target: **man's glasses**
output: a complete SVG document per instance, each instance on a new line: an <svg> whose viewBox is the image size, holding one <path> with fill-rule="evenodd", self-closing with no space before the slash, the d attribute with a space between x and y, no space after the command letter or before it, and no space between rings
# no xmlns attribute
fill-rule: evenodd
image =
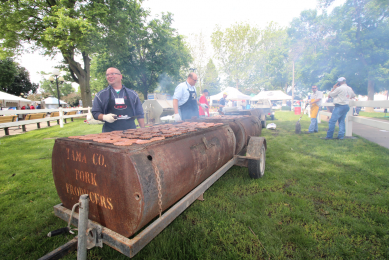
<svg viewBox="0 0 389 260"><path fill-rule="evenodd" d="M117 75L122 75L119 73L109 73L111 74L106 74L106 77Z"/></svg>

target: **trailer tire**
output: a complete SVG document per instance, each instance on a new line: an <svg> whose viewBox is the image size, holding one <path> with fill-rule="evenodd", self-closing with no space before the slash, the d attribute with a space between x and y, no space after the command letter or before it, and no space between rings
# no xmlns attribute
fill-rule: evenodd
<svg viewBox="0 0 389 260"><path fill-rule="evenodd" d="M265 170L266 154L266 150L264 145L262 145L261 150L261 155L259 160L255 160L251 159L248 160L248 170L249 174L252 179L257 179L263 177Z"/></svg>

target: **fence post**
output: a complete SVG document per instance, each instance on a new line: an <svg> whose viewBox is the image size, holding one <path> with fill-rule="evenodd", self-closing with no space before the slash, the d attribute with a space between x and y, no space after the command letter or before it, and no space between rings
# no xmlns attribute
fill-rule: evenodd
<svg viewBox="0 0 389 260"><path fill-rule="evenodd" d="M353 101L350 101L349 104L350 109L349 110L346 116L345 121L345 136L350 137L352 136L352 126L353 108Z"/></svg>
<svg viewBox="0 0 389 260"><path fill-rule="evenodd" d="M63 111L61 106L59 109L60 124L60 126L62 129L64 125L63 120Z"/></svg>
<svg viewBox="0 0 389 260"><path fill-rule="evenodd" d="M92 118L91 111L91 109L88 105L88 111L86 119L89 120L93 119Z"/></svg>

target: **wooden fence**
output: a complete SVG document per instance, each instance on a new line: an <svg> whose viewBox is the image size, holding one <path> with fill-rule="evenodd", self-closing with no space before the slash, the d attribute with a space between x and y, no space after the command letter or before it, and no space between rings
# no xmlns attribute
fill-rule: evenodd
<svg viewBox="0 0 389 260"><path fill-rule="evenodd" d="M17 115L19 118L19 115L25 115L29 114L33 115L35 114L44 113L52 115L56 112L58 112L58 116L52 117L48 116L38 119L27 120L23 120L11 122L4 122L0 123L0 128L5 130L5 134L8 135L9 133L8 128L22 126L24 132L25 130L25 125L32 124L37 124L37 128L40 128L40 123L47 122L47 125L50 126L50 121L57 121L62 129L65 120L80 117L87 117L89 120L92 116L90 107L86 108L60 108L58 109L44 109L22 110L0 110L0 121L2 116L8 116ZM68 112L77 111L75 114L71 113L70 115L66 115L65 112L70 113ZM82 112L84 113L77 114L78 111Z"/></svg>

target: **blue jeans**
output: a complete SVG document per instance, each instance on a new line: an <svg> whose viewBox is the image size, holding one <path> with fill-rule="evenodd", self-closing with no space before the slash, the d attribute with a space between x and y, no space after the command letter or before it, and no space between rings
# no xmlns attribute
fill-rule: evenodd
<svg viewBox="0 0 389 260"><path fill-rule="evenodd" d="M335 130L335 125L338 120L339 124L339 128L338 139L343 139L345 134L345 120L347 113L349 110L349 106L347 105L338 105L340 106L335 106L334 110L333 110L331 118L329 121L329 127L326 138L333 138L334 128Z"/></svg>
<svg viewBox="0 0 389 260"><path fill-rule="evenodd" d="M318 111L316 118L311 118L311 123L308 130L310 133L317 132L318 132L318 125L317 118L319 114L319 113Z"/></svg>

